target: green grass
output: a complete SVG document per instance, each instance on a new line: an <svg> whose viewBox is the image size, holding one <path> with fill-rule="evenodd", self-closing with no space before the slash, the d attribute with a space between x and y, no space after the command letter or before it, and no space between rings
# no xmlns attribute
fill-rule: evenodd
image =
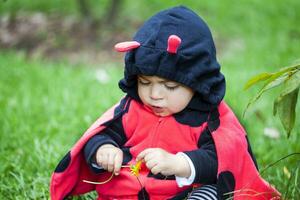
<svg viewBox="0 0 300 200"><path fill-rule="evenodd" d="M0 107L1 111L0 120L1 126L0 149L0 157L2 161L0 167L0 199L48 199L48 184L51 173L60 159L70 148L80 136L85 129L105 110L118 100L122 95L116 85L122 74L121 69L110 66L105 69L111 78L110 82L106 84L99 83L95 76L96 68L88 68L81 66L70 66L66 63L51 63L38 60L27 60L23 53L2 52L0 56L0 91ZM250 139L261 169L289 153L300 152L297 142L299 135L299 126L289 140L283 135L277 140L265 137L262 133L265 126L275 127L282 131L281 126L270 114L270 107L271 96L266 96L251 109L246 118L241 120L248 131ZM250 96L247 92L241 92L241 85L236 81L241 81L246 74L243 70L236 70L231 72L224 72L229 76L227 100L239 117L243 110L243 106ZM295 162L299 160L299 156L288 159L265 171L263 175L268 181L277 186L280 191L285 192L289 180L283 172L284 165L291 172L300 164ZM255 109L260 110L267 119L265 123L259 121L254 114ZM298 183L292 183L291 188L300 183L298 178ZM299 188L294 195L300 195Z"/></svg>
<svg viewBox="0 0 300 200"><path fill-rule="evenodd" d="M0 60L0 108L1 112L0 119L1 128L0 151L0 157L1 161L0 170L0 199L38 199L47 198L48 194L48 184L50 175L61 156L68 150L80 136L85 129L106 109L119 99L122 94L115 86L122 73L111 66L107 71L112 81L105 85L98 82L95 76L96 69L88 69L81 67L71 67L63 63L59 63L53 64L40 61L27 61L23 54L7 53L1 53Z"/></svg>
<svg viewBox="0 0 300 200"><path fill-rule="evenodd" d="M117 86L117 82L122 76L122 69L116 67L116 62L100 65L109 75L110 81L105 84L98 81L95 75L98 68L81 65L74 66L67 62L61 61L53 62L40 59L27 59L24 53L15 51L1 51L0 56L0 157L1 161L0 170L0 199L49 199L48 187L51 174L60 159L70 148L91 123L104 111L113 104L123 95ZM257 91L257 87L247 91L243 91L243 86L250 77L258 73L266 71L275 71L299 58L300 46L300 26L298 26L300 18L300 1L296 0L280 1L261 1L255 0L238 2L232 0L220 1L202 1L186 0L184 4L196 10L208 22L216 39L219 59L227 81L227 90L225 99L231 106L247 130L253 149L261 169L289 154L300 151L299 141L300 133L299 115L294 130L288 140L277 118L272 116L272 103L278 90L266 93L249 111L244 119L242 113L248 101ZM300 196L299 155L284 160L264 171L262 176L277 187L283 194L288 193L287 199L296 199ZM68 7L61 7L60 1L41 2L28 0L18 4L13 0L8 0L0 3L0 14L21 9L28 11L59 12L67 15L76 13L76 6L73 1L69 1ZM125 1L126 8L121 13L136 13L136 15L126 15L133 21L141 21L161 9L184 2L178 0L167 3L157 0L152 0L149 8L140 1L128 7L129 1ZM279 130L281 134L279 139L272 139L263 135L264 127L273 127ZM292 175L289 180L288 173L284 173L285 166ZM96 6L95 1L90 1ZM300 111L298 103L297 110Z"/></svg>

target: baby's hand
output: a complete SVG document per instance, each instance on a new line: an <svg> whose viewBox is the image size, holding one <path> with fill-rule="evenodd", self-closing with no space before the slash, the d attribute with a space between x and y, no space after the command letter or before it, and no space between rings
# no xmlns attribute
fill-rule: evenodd
<svg viewBox="0 0 300 200"><path fill-rule="evenodd" d="M190 171L190 167L188 161L181 155L172 154L162 149L158 148L148 148L143 151L137 156L137 160L139 160L143 159L148 169L150 169L153 174L157 174L160 173L166 176L173 175L179 176L182 177L189 177L191 172Z"/></svg>
<svg viewBox="0 0 300 200"><path fill-rule="evenodd" d="M123 154L122 150L110 144L105 144L101 146L100 146L97 151L96 154L96 161L98 165L103 167L106 170L110 172L112 172L116 175L118 175L120 171L120 169L122 165L123 158Z"/></svg>

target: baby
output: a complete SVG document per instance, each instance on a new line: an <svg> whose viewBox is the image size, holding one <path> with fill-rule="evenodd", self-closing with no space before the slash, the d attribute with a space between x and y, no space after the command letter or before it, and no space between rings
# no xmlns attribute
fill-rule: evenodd
<svg viewBox="0 0 300 200"><path fill-rule="evenodd" d="M149 19L138 31L134 37L134 41L120 43L115 46L117 51L126 52L124 77L119 83L119 87L127 94L115 106L110 109L95 122L80 139L58 165L52 177L50 189L52 200L61 199L69 196L83 194L93 190L97 191L99 200L110 199L152 199L156 200L169 199L225 199L229 198L240 199L270 199L274 197L279 197L279 193L259 176L256 163L244 130L231 110L222 99L225 93L225 80L220 71L220 66L217 61L214 43L209 29L203 20L196 14L187 8L180 6L159 12Z"/></svg>

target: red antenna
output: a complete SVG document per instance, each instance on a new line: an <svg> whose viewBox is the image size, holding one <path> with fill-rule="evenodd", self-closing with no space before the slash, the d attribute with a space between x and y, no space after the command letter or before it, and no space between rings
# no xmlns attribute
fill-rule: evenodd
<svg viewBox="0 0 300 200"><path fill-rule="evenodd" d="M140 45L140 43L135 41L129 41L125 42L117 43L115 46L115 50L119 52L126 52L139 47Z"/></svg>
<svg viewBox="0 0 300 200"><path fill-rule="evenodd" d="M177 50L179 46L181 43L181 41L180 37L179 37L176 35L172 35L170 36L169 36L168 40L168 44L167 51L170 53L176 54L177 52Z"/></svg>

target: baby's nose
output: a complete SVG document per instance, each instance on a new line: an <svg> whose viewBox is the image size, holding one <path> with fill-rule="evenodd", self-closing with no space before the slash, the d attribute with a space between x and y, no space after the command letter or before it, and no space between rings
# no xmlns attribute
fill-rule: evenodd
<svg viewBox="0 0 300 200"><path fill-rule="evenodd" d="M159 100L163 99L163 97L161 89L160 90L159 86L153 86L150 93L150 98L153 100Z"/></svg>

